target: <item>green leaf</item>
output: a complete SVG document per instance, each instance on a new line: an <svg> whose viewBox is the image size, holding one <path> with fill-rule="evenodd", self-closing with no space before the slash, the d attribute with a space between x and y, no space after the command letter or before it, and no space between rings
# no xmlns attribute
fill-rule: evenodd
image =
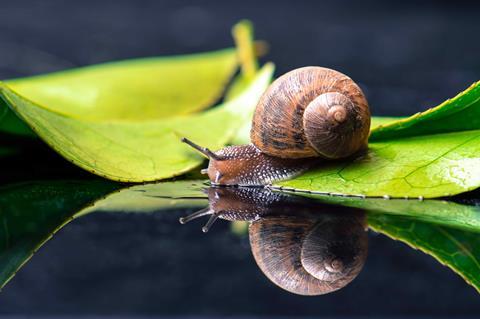
<svg viewBox="0 0 480 319"><path fill-rule="evenodd" d="M254 46L254 31L252 23L247 20L243 20L232 28L232 33L238 52L241 69L241 73L229 87L225 95L225 100L231 100L240 94L250 83L256 74L258 67L258 63ZM236 134L232 137L231 144L237 145L250 143L250 138L251 120L248 121L245 121ZM254 109L253 108L248 116L251 119L253 118Z"/></svg>
<svg viewBox="0 0 480 319"><path fill-rule="evenodd" d="M353 195L376 197L421 197L430 198L450 196L478 188L480 183L480 84L476 83L463 93L433 109L406 119L401 119L388 124L389 119L374 119L374 125L385 124L373 129L368 152L356 158L343 161L327 162L301 176L288 181L277 183L275 187L282 187L304 191L330 194Z"/></svg>
<svg viewBox="0 0 480 319"><path fill-rule="evenodd" d="M279 183L278 186L322 193L356 195L375 197L387 196L392 197L420 197L431 198L449 196L475 189L480 185L480 131L466 131L461 132L408 138L371 143L367 154L350 161L336 162L328 162L294 179Z"/></svg>
<svg viewBox="0 0 480 319"><path fill-rule="evenodd" d="M438 106L421 113L418 113L410 117L379 126L372 130L370 137L370 141L375 141L425 135L439 134L480 129L480 82L476 82L467 89L453 98L446 101Z"/></svg>
<svg viewBox="0 0 480 319"><path fill-rule="evenodd" d="M373 116L371 119L371 130L375 130L378 127L382 126L392 123L404 118L396 117L383 117Z"/></svg>
<svg viewBox="0 0 480 319"><path fill-rule="evenodd" d="M376 214L368 214L368 221L369 227L376 231L384 234L396 240L402 241L412 247L432 256L440 262L455 271L478 291L480 292L480 237L478 232L469 232L436 224L423 222L400 216Z"/></svg>
<svg viewBox="0 0 480 319"><path fill-rule="evenodd" d="M77 119L95 121L149 121L175 115L185 115L208 107L219 98L237 66L236 50L226 49L217 52L171 57L147 58L108 63L44 75L4 82L9 89L41 106L45 109Z"/></svg>
<svg viewBox="0 0 480 319"><path fill-rule="evenodd" d="M173 57L141 59L110 63L0 83L0 96L6 103L0 103L0 131L16 134L30 135L31 131L25 128L25 123L51 147L71 162L93 173L110 179L127 182L141 182L173 177L184 173L201 163L201 157L187 150L185 145L180 144L180 138L185 136L212 148L220 148L233 139L235 133L249 121L256 102L270 80L273 66L267 65L262 72L257 72L257 63L253 49L253 27L248 21L243 21L234 26L238 49L228 49L210 53ZM237 78L233 83L242 83L242 87L234 86L236 94L234 100L230 95L227 103L213 110L201 114L197 112L209 106L224 93L226 85L238 65L240 59L243 75L248 73L248 82L244 76Z"/></svg>
<svg viewBox="0 0 480 319"><path fill-rule="evenodd" d="M36 136L30 129L27 124L22 121L21 119L16 116L14 112L10 109L6 103L2 98L1 89L0 90L0 133L4 133L11 134L19 136L32 138ZM0 84L1 87L1 81Z"/></svg>
<svg viewBox="0 0 480 319"><path fill-rule="evenodd" d="M273 65L267 64L258 74L255 79L242 95L216 108L202 113L145 121L96 121L77 118L41 106L13 90L7 85L2 85L2 95L10 106L43 140L64 157L75 164L95 174L114 180L128 182L137 182L152 181L176 176L188 171L197 166L203 161L202 157L180 142L180 137L188 137L200 144L216 149L220 148L226 144L245 121L249 120L246 115L254 108L258 99L269 83L273 72Z"/></svg>
<svg viewBox="0 0 480 319"><path fill-rule="evenodd" d="M4 286L31 257L55 232L72 219L74 214L89 205L93 200L98 199L119 187L115 183L104 181L87 182L77 181L59 181L57 182L47 182L25 183L2 187L0 189L0 287Z"/></svg>

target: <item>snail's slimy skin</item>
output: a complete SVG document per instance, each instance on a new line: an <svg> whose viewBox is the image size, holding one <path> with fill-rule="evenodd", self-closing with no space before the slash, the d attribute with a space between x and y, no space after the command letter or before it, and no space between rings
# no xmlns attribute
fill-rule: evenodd
<svg viewBox="0 0 480 319"><path fill-rule="evenodd" d="M294 177L302 173L319 161L319 158L294 159L280 158L267 155L263 153L253 145L232 146L226 147L215 153L219 159L210 159L208 170L208 175L212 184L217 185L259 186L268 185L276 181L282 180Z"/></svg>

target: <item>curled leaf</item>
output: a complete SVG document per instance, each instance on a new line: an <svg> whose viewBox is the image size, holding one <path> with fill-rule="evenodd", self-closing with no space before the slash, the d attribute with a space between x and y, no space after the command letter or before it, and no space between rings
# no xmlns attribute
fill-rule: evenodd
<svg viewBox="0 0 480 319"><path fill-rule="evenodd" d="M236 98L218 107L205 112L148 121L99 121L76 118L51 109L45 108L13 90L8 85L3 85L2 90L3 96L12 109L31 127L33 131L62 156L79 166L93 173L109 179L127 182L141 182L158 180L179 175L199 165L203 159L180 142L181 137L188 137L203 145L216 149L220 148L226 144L244 122L246 118L269 83L273 72L273 65L267 64L260 72L245 92Z"/></svg>

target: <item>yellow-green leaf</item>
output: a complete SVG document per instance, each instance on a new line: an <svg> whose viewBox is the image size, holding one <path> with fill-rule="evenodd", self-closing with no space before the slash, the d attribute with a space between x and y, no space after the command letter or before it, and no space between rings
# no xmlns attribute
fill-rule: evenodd
<svg viewBox="0 0 480 319"><path fill-rule="evenodd" d="M200 110L209 106L219 98L238 64L235 49L226 49L222 51L173 57L147 58L103 64L44 75L4 82L9 88L46 109L77 119L103 121L146 121L164 118L168 116L187 114Z"/></svg>
<svg viewBox="0 0 480 319"><path fill-rule="evenodd" d="M373 116L371 120L371 129L372 131L376 129L378 127L393 123L403 118L395 117L383 117Z"/></svg>
<svg viewBox="0 0 480 319"><path fill-rule="evenodd" d="M220 148L226 144L244 122L251 119L247 116L255 106L260 96L269 84L273 71L273 65L267 64L260 72L244 92L236 98L218 107L205 112L158 119L137 121L117 120L105 121L81 118L79 113L74 116L62 112L58 109L48 108L17 92L8 85L4 84L0 86L2 95L11 108L49 145L68 160L93 173L114 180L128 182L154 181L179 175L199 165L204 159L179 141L181 137L188 137L200 144L216 149Z"/></svg>

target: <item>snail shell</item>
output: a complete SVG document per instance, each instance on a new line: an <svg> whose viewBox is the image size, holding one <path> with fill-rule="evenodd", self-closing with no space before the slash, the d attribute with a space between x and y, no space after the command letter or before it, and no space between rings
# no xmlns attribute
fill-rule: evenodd
<svg viewBox="0 0 480 319"><path fill-rule="evenodd" d="M337 71L320 67L304 67L288 72L274 81L260 99L254 115L251 132L251 142L264 153L273 156L284 158L301 158L318 156L329 159L334 159L347 157L367 147L367 143L370 127L370 113L367 101L361 89L347 76Z"/></svg>
<svg viewBox="0 0 480 319"><path fill-rule="evenodd" d="M252 252L259 267L262 271L273 283L290 292L302 295L320 295L335 291L345 286L353 280L362 269L366 259L368 247L368 240L363 221L364 214L344 214L347 216L320 213L317 217L285 216L268 216L252 223L249 228L249 235Z"/></svg>

